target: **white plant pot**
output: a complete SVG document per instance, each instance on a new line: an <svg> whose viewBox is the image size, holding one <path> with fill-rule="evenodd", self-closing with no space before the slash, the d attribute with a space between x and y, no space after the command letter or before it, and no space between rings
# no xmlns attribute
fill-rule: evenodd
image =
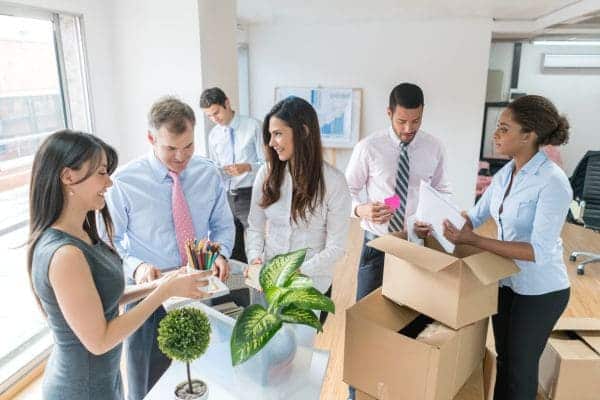
<svg viewBox="0 0 600 400"><path fill-rule="evenodd" d="M194 393L188 393L188 381L182 382L176 386L174 393L174 400L208 400L208 388L207 384L203 381L198 379L192 379L192 386L194 390Z"/></svg>
<svg viewBox="0 0 600 400"><path fill-rule="evenodd" d="M274 386L288 378L293 368L293 364L297 349L297 340L293 329L284 324L282 327L260 351L245 362L233 368L237 378L243 385Z"/></svg>

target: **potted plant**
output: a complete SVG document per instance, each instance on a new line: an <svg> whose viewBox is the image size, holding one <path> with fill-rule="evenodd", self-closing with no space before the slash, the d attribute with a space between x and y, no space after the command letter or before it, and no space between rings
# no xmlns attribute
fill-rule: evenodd
<svg viewBox="0 0 600 400"><path fill-rule="evenodd" d="M176 386L174 398L184 400L203 400L208 398L208 389L206 383L196 379L192 380L190 370L190 363L206 352L210 340L211 328L209 320L205 313L199 309L190 307L171 310L161 321L158 330L158 345L160 350L171 359L185 362L187 370L187 382L183 382Z"/></svg>
<svg viewBox="0 0 600 400"><path fill-rule="evenodd" d="M311 279L298 271L305 258L306 249L303 249L276 256L269 260L261 270L259 277L259 282L265 296L267 308L259 304L254 304L246 308L242 314L237 320L232 333L230 345L232 363L234 367L245 362L258 353L280 330L284 323L303 324L314 328L318 331L322 331L322 325L313 310L326 311L332 313L336 310L334 304L330 299L314 288ZM286 342L286 338L281 338L277 347L287 347L280 344ZM292 346L296 341L292 339Z"/></svg>

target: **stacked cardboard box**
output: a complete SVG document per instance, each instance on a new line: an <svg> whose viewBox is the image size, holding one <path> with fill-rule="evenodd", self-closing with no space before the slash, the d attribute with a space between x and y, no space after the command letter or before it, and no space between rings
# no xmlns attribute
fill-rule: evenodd
<svg viewBox="0 0 600 400"><path fill-rule="evenodd" d="M468 380L465 384L456 395L453 400L484 400L484 391L482 375L482 365L476 369ZM356 400L379 400L361 391L360 391L356 391ZM378 399L381 400L388 400L386 399Z"/></svg>
<svg viewBox="0 0 600 400"><path fill-rule="evenodd" d="M458 246L452 255L442 251L438 243L427 239L425 247L411 243L398 236L386 235L368 244L386 253L382 288L372 293L347 310L344 370L344 381L376 399L450 400L454 397L483 360L487 328L487 318L496 312L498 280L517 272L518 268L512 261L471 247ZM422 339L423 332L431 321L438 327L440 322L451 328L439 329L434 341Z"/></svg>
<svg viewBox="0 0 600 400"><path fill-rule="evenodd" d="M596 400L600 398L600 320L589 318L561 318L555 326L541 357L539 367L539 394L542 398L552 400ZM488 341L484 369L484 383L486 394L486 400L492 400L496 371L496 354L493 348L493 343Z"/></svg>

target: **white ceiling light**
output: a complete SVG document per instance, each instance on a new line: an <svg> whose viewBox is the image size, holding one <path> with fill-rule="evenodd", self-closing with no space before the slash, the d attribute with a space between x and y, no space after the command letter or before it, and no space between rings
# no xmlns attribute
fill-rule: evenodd
<svg viewBox="0 0 600 400"><path fill-rule="evenodd" d="M540 45L561 46L600 46L600 40L551 40L539 39L533 41L533 45Z"/></svg>

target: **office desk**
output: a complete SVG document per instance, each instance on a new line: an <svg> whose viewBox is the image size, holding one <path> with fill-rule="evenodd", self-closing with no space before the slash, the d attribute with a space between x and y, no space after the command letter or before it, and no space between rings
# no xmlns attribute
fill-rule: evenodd
<svg viewBox="0 0 600 400"><path fill-rule="evenodd" d="M289 376L278 383L276 387L267 388L255 387L240 387L240 380L236 378L236 372L231 365L229 345L231 332L234 322L231 318L217 312L204 304L197 302L192 305L205 311L211 322L212 331L210 343L206 353L190 365L192 378L201 379L207 383L209 390L209 400L231 400L246 399L277 400L281 399L300 400L306 400L319 399L322 384L329 360L329 352L306 347L298 346L293 366ZM185 363L174 362L148 394L144 400L157 400L172 399L175 386L187 379Z"/></svg>
<svg viewBox="0 0 600 400"><path fill-rule="evenodd" d="M571 284L571 295L569 303L563 315L567 317L591 317L600 318L600 265L591 264L586 270L585 276L577 275L576 269L579 261L572 262L568 260L572 251L577 250L596 252L600 252L600 234L584 227L568 223L566 223L561 234L564 251L563 255L569 277ZM489 220L476 231L488 237L496 238L496 226L493 220Z"/></svg>

